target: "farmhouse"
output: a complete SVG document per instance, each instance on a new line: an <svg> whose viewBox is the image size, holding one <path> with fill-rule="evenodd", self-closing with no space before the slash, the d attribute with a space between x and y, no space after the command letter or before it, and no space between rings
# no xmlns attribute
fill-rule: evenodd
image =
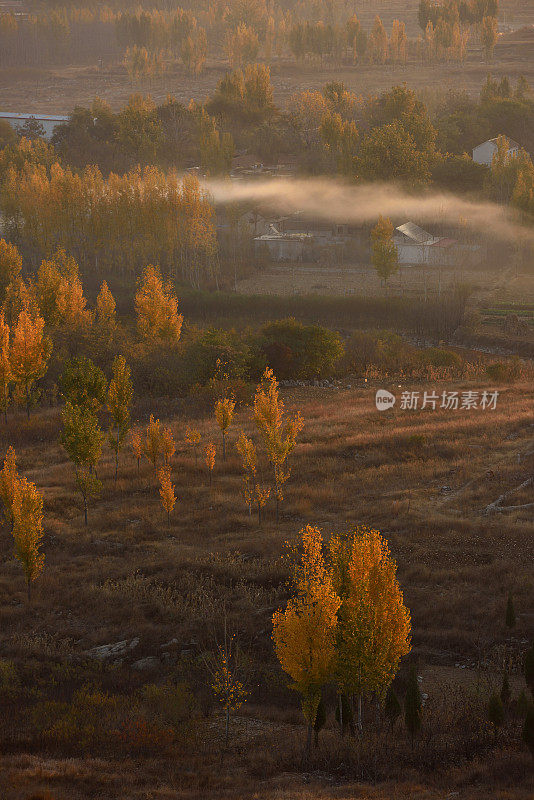
<svg viewBox="0 0 534 800"><path fill-rule="evenodd" d="M280 262L285 261L289 261L293 262L298 261L309 260L314 240L310 233L290 233L280 232L274 225L270 225L269 231L263 235L254 239L257 256L265 252L274 261Z"/></svg>
<svg viewBox="0 0 534 800"><path fill-rule="evenodd" d="M497 151L498 136L475 147L472 152L473 162L491 167L493 159L493 157ZM517 156L521 149L521 146L513 140L507 139L509 147L507 153L510 158Z"/></svg>
<svg viewBox="0 0 534 800"><path fill-rule="evenodd" d="M480 248L459 243L456 239L445 237L436 237L412 222L408 222L395 228L394 243L397 249L399 264L404 265L425 265L441 267L446 266L454 266L461 262L472 261Z"/></svg>
<svg viewBox="0 0 534 800"><path fill-rule="evenodd" d="M56 115L31 114L4 112L0 112L0 120L7 121L16 131L30 120L34 120L44 129L44 139L50 139L56 127L68 121L68 116Z"/></svg>

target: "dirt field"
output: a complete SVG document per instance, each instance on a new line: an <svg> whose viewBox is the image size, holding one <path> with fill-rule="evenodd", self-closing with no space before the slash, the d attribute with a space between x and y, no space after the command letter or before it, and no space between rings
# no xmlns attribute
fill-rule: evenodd
<svg viewBox="0 0 534 800"><path fill-rule="evenodd" d="M115 110L123 106L133 92L139 91L150 94L160 104L170 93L186 105L192 98L200 102L213 91L217 83L228 69L228 63L211 61L202 75L191 78L179 64L170 68L166 74L151 81L133 85L128 78L125 68L119 65L106 65L100 70L96 64L41 69L0 69L0 106L4 111L67 114L77 105L88 106L96 96L108 102ZM478 51L470 53L464 65L449 64L425 65L409 63L404 67L362 65L319 68L317 64L299 66L291 61L274 62L271 69L276 103L284 107L295 92L312 89L320 89L327 81L342 80L350 91L360 94L379 92L404 81L416 90L443 91L450 88L463 89L477 95L489 71L497 78L506 75L515 80L522 74L534 85L534 41L533 37L508 39L505 34L496 48L494 62L490 65L486 64ZM513 19L534 19L533 9Z"/></svg>

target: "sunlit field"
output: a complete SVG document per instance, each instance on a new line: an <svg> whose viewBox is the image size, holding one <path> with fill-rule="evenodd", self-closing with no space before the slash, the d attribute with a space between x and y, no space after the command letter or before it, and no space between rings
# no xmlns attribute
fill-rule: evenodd
<svg viewBox="0 0 534 800"><path fill-rule="evenodd" d="M12 417L2 435L2 447L15 446L20 468L44 493L46 568L36 583L31 607L26 602L24 580L7 534L3 536L1 592L3 653L39 688L47 674L58 676L44 693L58 700L77 681L121 697L122 715L156 673L188 680L196 691L195 712L174 740L130 742L126 750L108 732L86 744L64 732L61 754L45 725L39 733L8 714L2 720L2 738L12 743L2 757L3 797L202 797L206 791L222 797L238 788L247 797L311 798L296 775L302 755L303 728L296 696L288 691L271 648L271 614L287 598L287 546L307 522L318 525L326 535L364 523L380 529L389 542L413 625L413 661L418 664L429 711L423 738L413 753L405 734L385 735L371 702L364 709L371 729L358 746L349 738L342 745L331 716L312 755L314 797L348 798L353 790L321 787L321 774L340 759L340 778L379 783L375 788L359 788L362 797L442 797L444 789L465 785L475 770L480 788L463 795L476 799L497 785L504 794L513 778L513 798L528 797L533 787L528 754L517 748L513 715L498 737L476 731L488 692L500 688L503 648L511 662L511 684L516 697L522 686L518 664L534 614L532 577L533 461L532 382L494 387L477 382L438 384L437 392L499 390L496 409L403 411L398 405L402 391L429 391L429 384L308 387L282 390L288 412L299 410L306 424L291 459L292 469L276 526L273 503L268 503L261 528L242 499L242 469L234 446L238 429L251 430L251 408L240 407L229 434L227 461L218 458L210 490L202 452L198 461L184 441L185 425L195 420L205 442L221 440L212 412L193 400L159 405L159 417L171 425L178 447L171 466L177 501L168 524L160 503L153 468L144 458L139 466L128 447L121 456L116 484L112 452L106 451L99 470L104 492L89 505L89 525L85 526L71 467L57 441L61 423L57 409ZM232 721L229 748L223 748L223 725L197 657L220 639L224 618L247 652L251 696ZM86 655L96 645L139 639L133 649L103 663ZM510 641L503 621L508 592L513 591L518 623ZM380 413L374 405L377 387L398 393L396 408ZM145 425L150 405L137 403L133 416ZM460 718L465 704L470 708L468 731ZM142 671L134 663L152 658ZM119 760L137 753L133 762Z"/></svg>

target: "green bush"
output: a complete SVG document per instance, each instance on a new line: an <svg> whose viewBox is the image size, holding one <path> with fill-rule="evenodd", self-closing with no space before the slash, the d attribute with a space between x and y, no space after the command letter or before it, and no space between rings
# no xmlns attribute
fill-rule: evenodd
<svg viewBox="0 0 534 800"><path fill-rule="evenodd" d="M334 376L338 364L344 353L343 341L337 333L317 325L306 325L292 318L272 322L262 328L257 343L258 350L279 379L292 379L309 380Z"/></svg>
<svg viewBox="0 0 534 800"><path fill-rule="evenodd" d="M439 348L426 348L421 354L421 358L424 364L428 364L435 367L458 367L461 363L461 359L459 355L453 351Z"/></svg>

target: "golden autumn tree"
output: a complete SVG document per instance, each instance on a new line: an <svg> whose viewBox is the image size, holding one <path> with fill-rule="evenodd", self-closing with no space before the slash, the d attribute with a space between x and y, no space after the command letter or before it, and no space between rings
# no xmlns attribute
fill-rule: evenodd
<svg viewBox="0 0 534 800"><path fill-rule="evenodd" d="M410 652L410 615L403 601L403 596L396 577L396 565L390 554L387 544L378 531L362 526L353 531L333 536L329 543L329 554L332 572L333 585L342 602L339 614L336 663L336 679L340 694L355 695L358 699L358 726L362 728L361 701L363 693L374 692L383 698L397 671L401 658Z"/></svg>
<svg viewBox="0 0 534 800"><path fill-rule="evenodd" d="M22 271L22 257L16 246L0 238L0 303L4 302L8 286L19 279Z"/></svg>
<svg viewBox="0 0 534 800"><path fill-rule="evenodd" d="M143 452L145 456L152 464L155 473L156 475L158 461L163 454L163 443L162 426L159 419L155 419L151 413L149 420L143 445Z"/></svg>
<svg viewBox="0 0 534 800"><path fill-rule="evenodd" d="M109 431L109 439L111 447L115 455L115 482L117 478L119 453L130 428L130 409L133 393L133 385L131 379L131 372L123 356L119 355L113 360L112 375L108 390L107 407L111 417L111 423Z"/></svg>
<svg viewBox="0 0 534 800"><path fill-rule="evenodd" d="M163 426L161 434L162 436L162 452L165 467L169 466L172 458L176 451L176 446L172 429L170 426Z"/></svg>
<svg viewBox="0 0 534 800"><path fill-rule="evenodd" d="M276 498L276 522L279 518L279 504L283 497L283 485L289 478L290 470L287 466L287 459L295 446L298 435L302 429L303 423L300 413L292 418L286 418L284 411L284 405L279 396L279 386L272 370L267 368L257 389L254 401L254 420L260 434L273 469L275 498Z"/></svg>
<svg viewBox="0 0 534 800"><path fill-rule="evenodd" d="M116 316L116 303L106 281L104 281L101 286L99 293L96 300L95 321L97 329L109 337L115 331L117 323Z"/></svg>
<svg viewBox="0 0 534 800"><path fill-rule="evenodd" d="M226 436L233 419L235 407L235 401L229 398L223 398L216 402L214 410L216 419L222 434L222 447L223 461L226 461Z"/></svg>
<svg viewBox="0 0 534 800"><path fill-rule="evenodd" d="M28 601L31 601L31 584L39 576L44 566L44 556L40 551L41 542L43 537L42 525L43 511L43 497L34 484L28 481L25 477L21 477L15 482L13 497L13 533L15 549L15 554L23 569L27 584Z"/></svg>
<svg viewBox="0 0 534 800"><path fill-rule="evenodd" d="M282 668L292 678L293 686L302 697L302 707L307 726L307 741L306 752L309 757L312 737L312 731L321 697L322 688L333 676L336 663L336 632L338 620L337 616L341 601L334 588L333 582L324 560L322 536L319 529L308 525L301 531L302 541L302 555L300 564L296 568L293 582L295 594L289 601L284 612L280 610L273 615L273 639L276 653Z"/></svg>
<svg viewBox="0 0 534 800"><path fill-rule="evenodd" d="M385 64L388 54L388 36L380 17L376 14L372 29L369 35L367 48L370 61L374 63Z"/></svg>
<svg viewBox="0 0 534 800"><path fill-rule="evenodd" d="M193 448L195 459L195 467L198 463L198 445L200 444L202 437L200 431L196 428L192 426L187 426L185 433L185 440L187 444Z"/></svg>
<svg viewBox="0 0 534 800"><path fill-rule="evenodd" d="M160 485L159 492L162 505L167 515L168 525L170 522L170 515L176 503L175 488L172 482L170 467L164 467L159 472L159 477Z"/></svg>
<svg viewBox="0 0 534 800"><path fill-rule="evenodd" d="M14 327L11 348L10 360L11 372L19 391L19 396L25 397L28 419L30 415L30 407L31 391L35 382L45 374L51 351L51 342L44 334L44 320L39 314L32 318L27 311L22 310Z"/></svg>
<svg viewBox="0 0 534 800"><path fill-rule="evenodd" d="M209 486L212 487L212 479L213 471L215 466L216 452L216 447L214 443L208 443L206 447L205 454L205 460L209 475Z"/></svg>
<svg viewBox="0 0 534 800"><path fill-rule="evenodd" d="M258 475L257 460L257 451L253 441L246 436L242 430L236 444L237 450L241 456L243 467L243 493L245 501L249 507L249 516L251 512L252 504L256 503L258 515L258 524L261 524L262 509L265 505L270 495L270 488L266 488L262 486Z"/></svg>
<svg viewBox="0 0 534 800"><path fill-rule="evenodd" d="M4 422L7 423L7 414L9 387L13 379L10 360L10 332L9 327L5 321L3 312L0 312L0 390L2 406L2 410L4 417Z"/></svg>
<svg viewBox="0 0 534 800"><path fill-rule="evenodd" d="M67 255L64 249L60 248L51 259L42 261L37 276L37 293L40 310L48 325L55 326L64 325L68 328L76 328L85 327L91 323L93 314L87 309L77 262L72 256Z"/></svg>
<svg viewBox="0 0 534 800"><path fill-rule="evenodd" d="M178 301L172 289L170 282L165 283L158 268L151 265L145 269L137 290L135 300L138 330L145 339L172 341L179 341L183 320L183 316L178 313Z"/></svg>
<svg viewBox="0 0 534 800"><path fill-rule="evenodd" d="M0 499L2 503L4 511L4 516L11 529L13 528L13 500L16 485L19 479L16 463L16 455L13 447L9 447L5 457L2 470L0 472Z"/></svg>

